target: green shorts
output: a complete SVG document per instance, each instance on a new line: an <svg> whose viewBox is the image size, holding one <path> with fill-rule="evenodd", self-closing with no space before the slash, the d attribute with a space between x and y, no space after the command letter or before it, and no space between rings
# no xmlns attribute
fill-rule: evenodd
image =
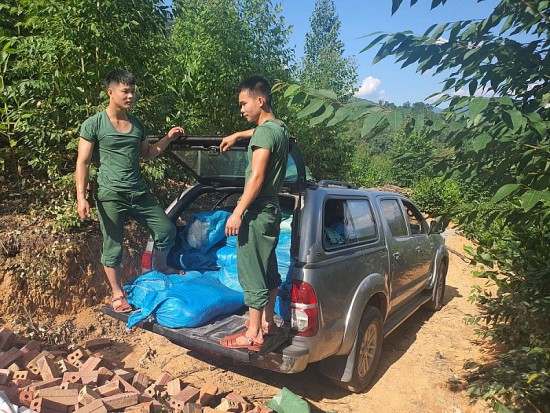
<svg viewBox="0 0 550 413"><path fill-rule="evenodd" d="M278 272L277 259L275 251L279 237L282 216L280 208L271 204L264 206L252 206L245 212L238 234L237 261L239 281L244 291L244 301L246 306L260 310L267 305L269 297L269 291L281 285L281 277Z"/></svg>
<svg viewBox="0 0 550 413"><path fill-rule="evenodd" d="M100 188L96 196L96 202L103 239L103 248L101 258L102 264L108 267L114 267L121 263L122 255L122 247L124 235L124 225L129 216L149 230L155 242L155 249L161 251L169 249L175 244L176 229L162 208L149 192L125 193L112 191Z"/></svg>

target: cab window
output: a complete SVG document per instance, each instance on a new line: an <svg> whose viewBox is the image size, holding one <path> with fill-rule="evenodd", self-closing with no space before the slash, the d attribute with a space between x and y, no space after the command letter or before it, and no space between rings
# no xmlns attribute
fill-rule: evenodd
<svg viewBox="0 0 550 413"><path fill-rule="evenodd" d="M325 248L336 248L340 246L355 244L372 240L377 238L377 233L376 226L370 204L367 200L353 199L355 200L335 199L330 199L325 202L324 210L323 231L323 244Z"/></svg>
<svg viewBox="0 0 550 413"><path fill-rule="evenodd" d="M408 222L409 227L412 235L428 234L428 226L425 220L422 215L415 206L411 203L407 201L403 200L403 204L406 214Z"/></svg>
<svg viewBox="0 0 550 413"><path fill-rule="evenodd" d="M393 237L402 237L408 235L407 224L403 215L398 199L383 199L380 203L383 215L390 229L391 233Z"/></svg>

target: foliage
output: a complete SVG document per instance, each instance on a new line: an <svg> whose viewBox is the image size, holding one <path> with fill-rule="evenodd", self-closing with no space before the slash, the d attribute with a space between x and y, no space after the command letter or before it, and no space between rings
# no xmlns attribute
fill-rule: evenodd
<svg viewBox="0 0 550 413"><path fill-rule="evenodd" d="M421 210L433 216L450 215L456 215L457 210L462 207L462 198L459 184L454 180L437 177L435 178L424 178L415 183L412 192L412 198L417 204Z"/></svg>
<svg viewBox="0 0 550 413"><path fill-rule="evenodd" d="M353 93L357 80L357 65L354 58L343 58L344 44L339 38L341 23L336 13L336 9L333 0L317 0L310 20L311 32L306 34L304 52L299 77L301 84L317 88L335 91L340 98L350 97Z"/></svg>
<svg viewBox="0 0 550 413"><path fill-rule="evenodd" d="M166 12L158 2L151 0L137 0L130 3L108 0L99 7L97 2L86 0L73 0L65 2L21 0L15 3L1 3L2 15L15 24L16 31L10 39L3 38L4 44L17 44L4 73L3 94L9 96L17 93L19 102L25 102L29 117L26 124L20 124L10 130L10 146L24 163L22 167L54 177L60 176L74 165L74 157L66 156L66 150L77 132L77 127L86 117L95 112L102 103L105 96L101 94L103 76L108 70L123 67L133 72L144 86L139 87L144 96L150 96L149 91L158 89L155 69L163 55L158 51L165 33ZM152 99L144 98L139 103L137 113L155 104Z"/></svg>
<svg viewBox="0 0 550 413"><path fill-rule="evenodd" d="M495 281L498 290L494 296L474 295L486 313L484 320L478 320L481 333L491 337L495 345L504 344L503 357L481 368L477 381L472 382L472 394L488 399L500 410L507 408L542 411L550 409L550 393L547 379L550 368L550 343L548 332L550 285L548 279L550 250L546 247L550 231L550 167L550 144L548 131L550 110L550 83L547 78L550 68L548 32L550 28L550 1L501 0L488 18L433 25L422 35L405 32L393 34L377 33L364 50L380 45L374 62L393 55L403 67L416 63L418 72L446 73L447 78L436 104L445 103L449 106L440 117L413 115L405 108L391 109L369 102L340 103L328 93L308 90L297 85L290 85L285 92L292 102L307 102L301 114L332 125L351 119L362 119L362 135L388 128L396 131L400 124L413 129L418 128L431 137L446 131L452 150L439 166L468 185L482 185L492 205L486 214L470 209L470 214L462 216L461 224L467 228L475 220L481 226L473 235L484 232L474 258L488 267L478 275ZM512 361L521 374L504 380L505 361ZM500 221L511 234L502 239L502 232L493 234L491 224ZM404 0L392 0L393 12L399 8ZM432 0L432 8L444 4L447 0Z"/></svg>
<svg viewBox="0 0 550 413"><path fill-rule="evenodd" d="M293 60L293 53L287 46L290 31L285 25L284 19L280 16L281 6L260 0L215 0L211 1L191 0L175 0L174 5L176 18L173 31L169 86L175 96L175 107L179 109L189 133L212 134L227 134L236 130L251 127L237 117L239 113L235 90L236 86L246 77L255 74L263 75L272 82L289 79L289 68Z"/></svg>

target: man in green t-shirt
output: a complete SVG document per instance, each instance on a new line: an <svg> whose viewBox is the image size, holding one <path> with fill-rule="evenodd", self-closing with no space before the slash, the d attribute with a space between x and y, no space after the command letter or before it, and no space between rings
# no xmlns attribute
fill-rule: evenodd
<svg viewBox="0 0 550 413"><path fill-rule="evenodd" d="M121 70L116 70L106 74L105 83L109 97L109 103L106 109L85 120L81 128L75 174L79 217L84 220L90 218L90 206L86 197L92 154L96 154L99 166L97 177L96 205L103 237L103 246L101 260L112 291L111 303L116 312L131 312L131 307L127 301L121 287L121 260L125 220L130 216L149 229L155 242L155 268L163 272L171 273L176 271L167 265L167 255L175 240L176 231L174 225L150 193L140 170L140 159L149 160L159 155L173 140L184 135L184 129L179 126L171 128L167 135L151 146L146 139L146 131L142 122L128 112L135 100L135 78L131 73Z"/></svg>
<svg viewBox="0 0 550 413"><path fill-rule="evenodd" d="M221 151L229 149L239 138L252 136L248 148L248 163L244 191L231 216L228 218L225 231L227 236L238 235L237 260L239 281L244 291L245 305L249 307L249 321L244 331L220 340L221 345L230 348L246 348L253 351L260 351L264 340L264 335L276 333L277 327L274 321L274 307L281 278L278 272L275 250L278 240L282 215L280 209L278 195L282 188L286 172L289 147L289 136L285 124L276 118L271 109L271 89L267 80L259 76L253 76L243 81L238 89L238 95L241 113L247 120L258 125L255 129L231 135L223 139L220 146Z"/></svg>

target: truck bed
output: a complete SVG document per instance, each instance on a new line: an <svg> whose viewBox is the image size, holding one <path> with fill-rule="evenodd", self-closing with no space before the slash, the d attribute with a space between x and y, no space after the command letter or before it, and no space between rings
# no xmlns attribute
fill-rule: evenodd
<svg viewBox="0 0 550 413"><path fill-rule="evenodd" d="M264 354L257 352L249 351L246 349L231 349L224 347L219 343L220 339L243 330L246 317L242 315L237 315L233 315L214 320L202 326L193 328L176 328L178 329L164 327L153 321L146 320L137 324L137 327L147 330L166 337L172 342L188 349L230 358L235 361L247 363L252 361ZM100 310L105 314L124 322L126 322L130 313L119 313L113 310L111 306L105 305ZM283 325L283 329L288 339L288 329Z"/></svg>

